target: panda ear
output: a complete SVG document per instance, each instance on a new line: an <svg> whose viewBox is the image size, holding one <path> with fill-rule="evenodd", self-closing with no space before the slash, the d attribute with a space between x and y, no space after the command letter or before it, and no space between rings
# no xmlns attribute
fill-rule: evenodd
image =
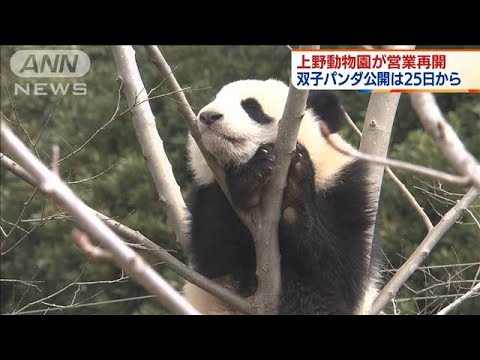
<svg viewBox="0 0 480 360"><path fill-rule="evenodd" d="M313 110L316 116L326 123L329 129L333 133L338 132L345 124L344 110L341 101L341 97L339 92L326 90L310 90L308 95L306 107Z"/></svg>

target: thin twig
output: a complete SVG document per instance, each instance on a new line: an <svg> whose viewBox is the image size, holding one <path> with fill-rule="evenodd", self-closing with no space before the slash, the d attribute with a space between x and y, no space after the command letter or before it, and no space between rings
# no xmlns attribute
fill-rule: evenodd
<svg viewBox="0 0 480 360"><path fill-rule="evenodd" d="M26 202L23 203L23 206L21 211L20 214L10 230L5 237L4 241L2 242L1 247L2 248L7 240L10 236L21 220L27 208L35 196L38 190L36 187Z"/></svg>
<svg viewBox="0 0 480 360"><path fill-rule="evenodd" d="M24 240L35 231L38 227L44 223L44 219L40 219L40 221L38 222L18 240L7 249L5 250L3 249L4 243L2 243L0 255L2 256L6 255L11 251ZM44 216L43 215L45 208L46 202L46 198L43 203L41 216ZM16 227L20 228L18 225Z"/></svg>
<svg viewBox="0 0 480 360"><path fill-rule="evenodd" d="M91 177L79 180L73 181L69 181L67 182L69 185L82 183L85 182L95 179L101 176L106 173L114 167L125 161L127 159L120 159L120 160L110 166L106 169L99 173Z"/></svg>
<svg viewBox="0 0 480 360"><path fill-rule="evenodd" d="M418 267L418 270L442 269L452 267L460 267L464 266L467 268L478 265L480 265L480 262L472 262L470 263L456 263L452 264L436 265L424 266ZM381 272L397 272L399 269L392 268L390 269L381 270Z"/></svg>
<svg viewBox="0 0 480 360"><path fill-rule="evenodd" d="M391 170L390 167L386 167L385 169L388 176L398 187L405 196L411 205L416 211L420 216L422 220L426 226L428 231L429 231L434 227L430 219L423 209L419 204L414 197L406 187Z"/></svg>
<svg viewBox="0 0 480 360"><path fill-rule="evenodd" d="M31 286L35 288L39 291L41 291L41 289L36 285L33 283L42 283L45 281L28 281L16 279L8 279L2 278L1 280L0 278L0 282L5 282L20 283L27 286Z"/></svg>
<svg viewBox="0 0 480 360"><path fill-rule="evenodd" d="M154 295L144 295L146 296L141 296L119 299L102 301L98 302L91 303L77 304L72 305L58 308L48 309L40 309L36 310L24 311L16 313L18 315L34 314L39 313L43 313L47 311L49 312L53 311L68 310L86 307L92 306L105 305L115 303L127 302L132 301L140 300L151 299L155 297Z"/></svg>
<svg viewBox="0 0 480 360"><path fill-rule="evenodd" d="M348 113L344 110L343 113L344 117L347 121L348 124L360 138L362 137L362 133L351 118Z"/></svg>
<svg viewBox="0 0 480 360"><path fill-rule="evenodd" d="M14 226L15 226L15 223L9 221L5 219L1 218L1 221L9 225ZM17 224L16 227L18 229L25 233L29 234L29 231L28 231L22 227ZM3 230L2 231L5 237L6 235L7 237L7 233ZM26 222L24 221L28 219L24 219L20 222Z"/></svg>
<svg viewBox="0 0 480 360"><path fill-rule="evenodd" d="M96 135L104 129L111 123L125 113L126 112L124 112L119 115L117 115L119 111L120 105L121 95L121 91L123 84L124 83L120 83L118 91L117 104L116 108L111 118L98 129L79 147L59 160L59 163L62 163L68 159L82 150Z"/></svg>
<svg viewBox="0 0 480 360"><path fill-rule="evenodd" d="M453 298L453 297L457 298L459 294L448 294L444 295L435 295L427 296L413 297L399 298L394 300L399 303L403 302L414 301L435 300Z"/></svg>
<svg viewBox="0 0 480 360"><path fill-rule="evenodd" d="M9 100L14 112L14 114L18 124L23 131L26 136L30 146L35 152L38 157L40 157L35 145L32 140L29 133L28 132L22 122L16 108L15 102L11 95L8 87L6 82L4 80L0 73L0 76L4 85Z"/></svg>
<svg viewBox="0 0 480 360"><path fill-rule="evenodd" d="M53 115L58 104L63 98L63 96L62 96L54 103L53 108L50 112L42 127L42 128L34 144L33 143L34 149L36 149L48 125L50 120Z"/></svg>

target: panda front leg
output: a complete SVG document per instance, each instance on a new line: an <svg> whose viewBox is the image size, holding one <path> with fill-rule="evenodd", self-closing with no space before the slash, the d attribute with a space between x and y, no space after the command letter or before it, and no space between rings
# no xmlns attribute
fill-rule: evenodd
<svg viewBox="0 0 480 360"><path fill-rule="evenodd" d="M282 265L282 292L279 313L284 314L351 314L352 310L348 306L332 281L335 276L332 270L336 264L329 249L329 242L333 238L325 227L321 218L321 211L318 207L319 195L315 188L315 170L309 155L305 148L299 143L293 153L283 200L281 218L279 225L279 241Z"/></svg>
<svg viewBox="0 0 480 360"><path fill-rule="evenodd" d="M315 202L316 195L315 191L314 170L308 153L303 145L297 144L292 156L290 167L288 174L286 187L282 204L280 228L281 232L288 237L298 238L298 234L306 234L310 233L314 226L316 217Z"/></svg>
<svg viewBox="0 0 480 360"><path fill-rule="evenodd" d="M261 196L265 186L271 178L275 162L275 158L273 154L274 144L270 143L260 146L255 155L246 163L234 168L227 170L226 175L227 183L234 205L244 210L247 210L258 205L261 199Z"/></svg>

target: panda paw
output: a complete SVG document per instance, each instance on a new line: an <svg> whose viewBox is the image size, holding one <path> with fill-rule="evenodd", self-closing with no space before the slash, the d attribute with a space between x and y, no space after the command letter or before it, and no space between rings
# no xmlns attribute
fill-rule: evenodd
<svg viewBox="0 0 480 360"><path fill-rule="evenodd" d="M251 168L252 171L258 179L258 181L264 184L270 180L273 172L273 168L275 164L274 148L274 144L265 144L260 146L253 158L246 165Z"/></svg>
<svg viewBox="0 0 480 360"><path fill-rule="evenodd" d="M227 172L227 181L232 199L235 205L245 210L257 206L260 202L263 187L271 178L275 162L275 158L273 152L274 148L274 144L265 144L260 146L255 155L246 163Z"/></svg>
<svg viewBox="0 0 480 360"><path fill-rule="evenodd" d="M311 162L310 157L306 149L303 145L297 143L296 147L292 155L290 167L288 175L288 180L299 183L302 182L306 183L310 180L313 180L314 173L313 166Z"/></svg>
<svg viewBox="0 0 480 360"><path fill-rule="evenodd" d="M315 198L314 181L314 170L309 155L304 146L298 143L293 153L287 179L287 183L282 206L282 220L285 225L295 225L301 216L305 220L305 214L309 209Z"/></svg>

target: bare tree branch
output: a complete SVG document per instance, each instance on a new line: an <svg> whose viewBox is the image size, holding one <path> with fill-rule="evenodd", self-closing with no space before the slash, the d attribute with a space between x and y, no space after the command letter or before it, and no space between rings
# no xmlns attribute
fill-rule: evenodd
<svg viewBox="0 0 480 360"><path fill-rule="evenodd" d="M305 109L309 91L296 89L291 83L282 117L279 122L278 133L274 148L275 160L275 165L272 178L264 193L261 205L258 209L258 223L262 225L257 227L258 231L254 235L256 258L257 265L256 272L259 283L257 290L254 296L260 299L257 303L264 301L272 307L271 309L266 308L267 312L278 308L278 302L281 286L280 255L278 241L278 228L281 215L280 211L292 154L296 146L298 134ZM319 45L312 48L319 48Z"/></svg>
<svg viewBox="0 0 480 360"><path fill-rule="evenodd" d="M401 267L379 294L372 305L371 314L378 314L384 307L395 295L400 288L408 279L413 273L422 263L430 253L433 248L445 233L461 216L464 210L479 197L480 189L471 188L466 194L455 206L451 208L427 235L422 242L412 254L409 258Z"/></svg>
<svg viewBox="0 0 480 360"><path fill-rule="evenodd" d="M254 312L253 308L247 302L247 300L235 294L229 290L219 285L190 268L152 241L138 231L134 230L95 210L90 208L91 211L102 220L115 232L124 239L143 246L159 259L165 263L165 265L190 282L196 285L243 312L248 314ZM33 187L36 187L36 180L25 170L2 153L1 160L2 165L28 183Z"/></svg>
<svg viewBox="0 0 480 360"><path fill-rule="evenodd" d="M22 167L2 153L0 153L0 163L10 171L17 176L32 186L37 187L35 178Z"/></svg>
<svg viewBox="0 0 480 360"><path fill-rule="evenodd" d="M429 231L434 227L430 219L423 209L410 192L407 188L398 178L392 171L390 167L386 167L385 170L388 176L398 187L405 196L408 201L417 212L426 226L428 231Z"/></svg>
<svg viewBox="0 0 480 360"><path fill-rule="evenodd" d="M178 108L188 127L191 135L202 153L209 167L213 173L219 185L229 200L231 201L225 179L225 174L223 170L210 153L205 148L201 140L201 136L196 123L196 116L188 102L182 89L178 83L170 67L161 53L157 46L145 46L146 50L152 62L160 73L161 77L165 79L166 86L173 92L173 97L176 101Z"/></svg>
<svg viewBox="0 0 480 360"><path fill-rule="evenodd" d="M362 133L362 138L359 148L361 152L383 158L386 158L389 146L391 131L401 93L375 93L371 95L367 110ZM368 242L368 264L370 261L371 249L376 225L375 221L378 208L383 179L384 167L376 166L377 167L370 166L368 172L368 181L372 189L370 199L373 206L372 211L373 221L371 227L366 231ZM394 47L400 49L405 47L399 46ZM405 48L414 48L414 46L409 46Z"/></svg>
<svg viewBox="0 0 480 360"><path fill-rule="evenodd" d="M349 156L376 164L398 168L422 175L429 176L439 180L442 180L460 186L466 186L472 183L469 176L460 176L447 173L433 169L413 164L403 161L397 160L366 154L360 151L353 149L348 149L336 143L336 141L330 136L330 132L326 126L323 123L321 127L321 132L331 146L335 148L338 151Z"/></svg>
<svg viewBox="0 0 480 360"><path fill-rule="evenodd" d="M160 200L167 204L168 217L170 221L174 226L177 237L177 241L183 248L186 244L187 239L186 228L186 223L188 216L188 212L179 187L172 170L172 167L166 155L163 144L156 127L155 118L148 103L148 96L142 81L135 58L135 50L130 46L113 46L112 48L117 68L118 75L120 79L125 85L124 90L127 98L128 104L131 107L132 119L136 134L148 166L153 178Z"/></svg>
<svg viewBox="0 0 480 360"><path fill-rule="evenodd" d="M359 148L361 152L370 155L380 158L386 158L388 151L392 127L401 93L375 93L371 95L367 110L363 128L361 142ZM374 207L372 210L374 219L377 212L381 189L383 180L384 166L369 166L368 179L372 190L370 200ZM369 248L368 253L370 257L370 250L374 232L375 224L373 224L367 232L369 241Z"/></svg>
<svg viewBox="0 0 480 360"><path fill-rule="evenodd" d="M429 93L412 93L410 96L411 103L424 127L436 141L438 146L447 158L450 164L461 174L470 178L473 185L480 190L480 165L471 153L470 154L461 140L460 140L455 132L445 119L437 103L433 94Z"/></svg>
<svg viewBox="0 0 480 360"><path fill-rule="evenodd" d="M384 170L387 172L387 176L394 182L407 199L414 209L415 209L422 219L426 226L428 231L433 228L433 224L432 224L430 219L424 210L416 200L415 198L407 188L398 178L387 165ZM362 138L362 133L355 124L346 111L344 111L344 115L349 125L354 131L358 135Z"/></svg>
<svg viewBox="0 0 480 360"><path fill-rule="evenodd" d="M81 201L60 178L50 171L40 162L10 130L6 123L2 121L1 132L1 152L8 150L33 176L38 184L38 188L53 199L61 206L68 210L77 221L91 236L96 238L112 255L117 265L125 270L149 291L156 296L163 305L174 313L187 314L199 314L196 310L130 248L98 218L91 212L90 208Z"/></svg>
<svg viewBox="0 0 480 360"><path fill-rule="evenodd" d="M467 292L440 311L436 314L439 315L445 315L447 314L462 303L474 295L479 293L480 291L480 282L478 282L476 286L475 286Z"/></svg>

